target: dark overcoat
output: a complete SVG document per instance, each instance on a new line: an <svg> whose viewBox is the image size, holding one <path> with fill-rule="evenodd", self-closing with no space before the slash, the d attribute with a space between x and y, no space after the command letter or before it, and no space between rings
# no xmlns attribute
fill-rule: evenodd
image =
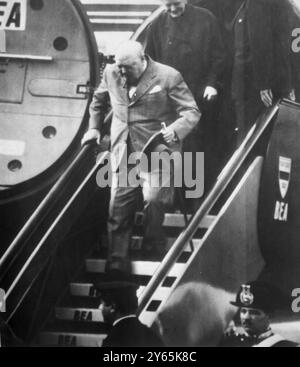
<svg viewBox="0 0 300 367"><path fill-rule="evenodd" d="M219 28L216 19L212 13L207 10L187 5L185 12L181 17L174 19L165 11L158 16L149 27L146 44L146 52L155 60L171 66L178 70L182 75L198 102L202 97L206 86L211 86L218 89L220 78L224 70L225 56Z"/></svg>
<svg viewBox="0 0 300 367"><path fill-rule="evenodd" d="M271 89L279 96L284 96L292 90L291 75L290 44L290 34L288 18L289 13L288 11L289 5L287 0L247 0L247 11L248 33L250 44L250 48L253 65L253 86L257 91ZM243 0L194 0L195 5L206 7L214 12L226 33L225 41L227 45L226 49L231 50L233 55L233 27L231 23Z"/></svg>
<svg viewBox="0 0 300 367"><path fill-rule="evenodd" d="M129 318L122 320L114 326L108 334L107 338L103 341L103 347L163 347L163 343L159 337L149 328L140 322L137 317L133 318Z"/></svg>

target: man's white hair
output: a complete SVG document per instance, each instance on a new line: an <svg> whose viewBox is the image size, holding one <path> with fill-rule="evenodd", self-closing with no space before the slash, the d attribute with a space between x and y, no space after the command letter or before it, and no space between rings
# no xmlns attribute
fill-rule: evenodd
<svg viewBox="0 0 300 367"><path fill-rule="evenodd" d="M142 44L138 42L129 40L121 44L116 51L116 52L115 56L116 60L121 59L132 57L139 57L143 58L144 56L144 50Z"/></svg>

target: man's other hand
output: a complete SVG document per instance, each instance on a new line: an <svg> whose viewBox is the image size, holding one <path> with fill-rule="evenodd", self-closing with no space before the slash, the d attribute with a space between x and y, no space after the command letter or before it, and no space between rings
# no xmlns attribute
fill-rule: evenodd
<svg viewBox="0 0 300 367"><path fill-rule="evenodd" d="M83 145L94 140L96 140L97 144L100 145L101 135L99 131L100 130L94 129L89 129L85 134L81 142L82 146Z"/></svg>
<svg viewBox="0 0 300 367"><path fill-rule="evenodd" d="M163 127L161 131L164 139L167 144L169 144L173 142L177 141L177 137L175 131L171 128L166 126L165 123L162 123L162 127Z"/></svg>
<svg viewBox="0 0 300 367"><path fill-rule="evenodd" d="M289 94L288 98L292 101L296 102L294 101L296 101L296 96L294 88Z"/></svg>
<svg viewBox="0 0 300 367"><path fill-rule="evenodd" d="M273 94L271 90L270 89L268 90L264 90L260 91L261 101L262 99L263 104L267 107L271 107L273 103Z"/></svg>
<svg viewBox="0 0 300 367"><path fill-rule="evenodd" d="M204 92L203 98L207 100L208 101L210 101L216 98L218 94L218 92L214 87L208 86L207 86Z"/></svg>

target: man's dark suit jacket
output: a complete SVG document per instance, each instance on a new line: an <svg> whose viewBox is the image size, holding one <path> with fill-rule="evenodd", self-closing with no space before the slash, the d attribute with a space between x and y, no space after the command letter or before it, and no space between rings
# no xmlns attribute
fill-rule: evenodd
<svg viewBox="0 0 300 367"><path fill-rule="evenodd" d="M131 318L124 319L119 322L112 328L107 337L104 341L102 346L105 347L164 347L163 343L160 339L151 329L147 327L139 321L137 317Z"/></svg>

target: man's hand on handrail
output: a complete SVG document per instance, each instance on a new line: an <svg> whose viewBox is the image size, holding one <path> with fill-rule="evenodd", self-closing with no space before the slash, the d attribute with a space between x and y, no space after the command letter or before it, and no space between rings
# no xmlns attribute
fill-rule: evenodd
<svg viewBox="0 0 300 367"><path fill-rule="evenodd" d="M101 135L100 131L96 129L89 129L85 134L83 137L81 142L82 146L93 141L94 140L96 140L97 144L100 145Z"/></svg>

